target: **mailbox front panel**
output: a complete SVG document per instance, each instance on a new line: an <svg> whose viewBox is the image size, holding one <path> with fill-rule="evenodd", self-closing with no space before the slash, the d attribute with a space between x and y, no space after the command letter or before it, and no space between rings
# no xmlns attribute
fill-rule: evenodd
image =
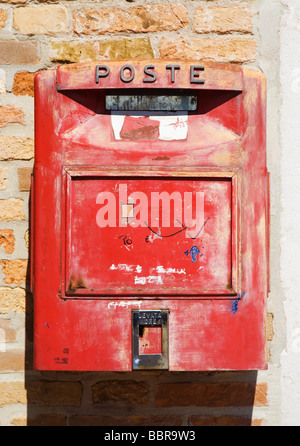
<svg viewBox="0 0 300 446"><path fill-rule="evenodd" d="M125 370L151 369L187 370L241 370L266 368L265 333L266 300L268 288L268 182L265 147L265 87L263 75L231 65L146 61L108 61L104 64L95 63L70 65L38 74L35 83L35 101L36 151L33 184L32 274L35 304L34 364L38 370Z"/></svg>
<svg viewBox="0 0 300 446"><path fill-rule="evenodd" d="M235 239L236 225L235 180L231 178L216 178L198 177L190 178L142 177L127 176L122 178L93 172L72 171L66 172L67 184L65 233L66 270L65 275L65 296L106 296L110 294L125 296L143 296L170 295L176 298L183 298L206 295L228 295L237 293L232 287L232 279L236 277L236 252Z"/></svg>

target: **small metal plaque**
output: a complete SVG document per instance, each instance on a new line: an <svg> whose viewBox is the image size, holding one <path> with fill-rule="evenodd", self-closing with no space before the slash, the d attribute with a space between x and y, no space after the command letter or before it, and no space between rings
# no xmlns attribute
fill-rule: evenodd
<svg viewBox="0 0 300 446"><path fill-rule="evenodd" d="M133 370L158 369L168 369L169 366L168 361L168 320L169 310L132 310L132 331L133 359L132 366ZM139 350L139 339L143 332L143 327L161 327L161 353L157 354L141 354Z"/></svg>
<svg viewBox="0 0 300 446"><path fill-rule="evenodd" d="M124 111L195 111L197 108L197 95L106 95L105 100L107 110Z"/></svg>

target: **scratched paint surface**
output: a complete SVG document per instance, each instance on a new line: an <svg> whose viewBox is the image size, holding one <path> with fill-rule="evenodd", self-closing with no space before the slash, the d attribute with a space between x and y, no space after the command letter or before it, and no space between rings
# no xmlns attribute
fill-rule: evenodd
<svg viewBox="0 0 300 446"><path fill-rule="evenodd" d="M111 179L95 177L77 176L69 181L68 211L66 248L66 293L70 295L78 294L140 294L144 295L177 294L182 295L227 293L231 286L232 242L231 232L232 224L231 212L232 192L231 181L227 179L141 179Z"/></svg>

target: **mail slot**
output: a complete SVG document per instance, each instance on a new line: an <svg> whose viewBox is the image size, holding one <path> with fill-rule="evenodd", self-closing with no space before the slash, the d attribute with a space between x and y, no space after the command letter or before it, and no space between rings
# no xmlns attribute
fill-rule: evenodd
<svg viewBox="0 0 300 446"><path fill-rule="evenodd" d="M71 64L41 72L35 78L35 161L32 186L32 210L31 279L34 296L34 367L40 370L120 371L162 369L177 371L210 370L253 370L266 368L266 301L268 292L269 208L268 174L266 166L265 117L266 86L264 77L259 71L228 64L152 60L142 61L131 60Z"/></svg>

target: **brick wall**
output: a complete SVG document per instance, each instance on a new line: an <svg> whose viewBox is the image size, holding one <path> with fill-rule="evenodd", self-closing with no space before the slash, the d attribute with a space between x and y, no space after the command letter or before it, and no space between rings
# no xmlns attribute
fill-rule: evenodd
<svg viewBox="0 0 300 446"><path fill-rule="evenodd" d="M268 384L259 380L255 372L183 373L159 372L106 373L91 373L35 372L32 367L33 303L28 284L29 211L30 177L34 160L34 123L33 80L36 72L64 63L108 59L147 58L170 58L211 60L255 65L258 50L256 19L260 2L221 0L141 1L110 0L94 1L0 0L0 425L251 425L264 424L263 411L254 411L256 407L268 408ZM269 314L269 340L272 339L273 315ZM254 412L263 416L253 416Z"/></svg>

